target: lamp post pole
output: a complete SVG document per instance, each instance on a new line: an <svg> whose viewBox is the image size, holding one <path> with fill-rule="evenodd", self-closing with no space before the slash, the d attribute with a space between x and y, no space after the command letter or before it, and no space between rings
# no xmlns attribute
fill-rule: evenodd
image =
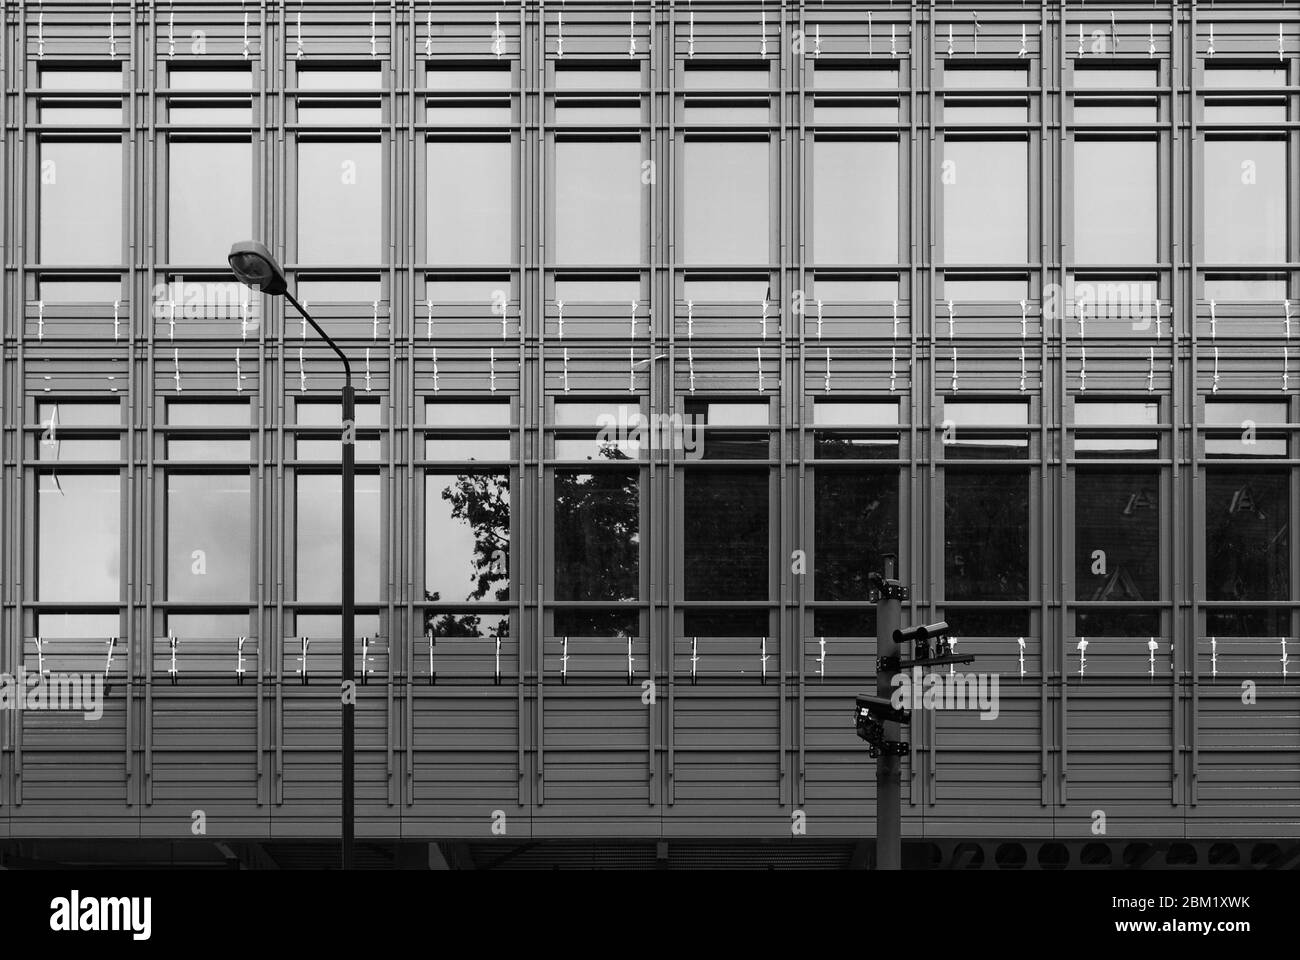
<svg viewBox="0 0 1300 960"><path fill-rule="evenodd" d="M287 289L285 296L338 355L344 364L345 380L341 395L342 507L342 571L341 600L342 612L341 653L342 665L340 694L342 710L342 870L351 870L354 865L355 806L355 634L355 395L349 362L337 345L316 323Z"/></svg>

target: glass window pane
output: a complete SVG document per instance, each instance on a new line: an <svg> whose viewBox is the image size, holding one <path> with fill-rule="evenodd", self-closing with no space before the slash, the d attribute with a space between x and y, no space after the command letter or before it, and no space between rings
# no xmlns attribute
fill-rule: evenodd
<svg viewBox="0 0 1300 960"><path fill-rule="evenodd" d="M554 406L555 424L559 426L569 426L598 427L602 422L627 423L641 416L639 407L614 401L557 401Z"/></svg>
<svg viewBox="0 0 1300 960"><path fill-rule="evenodd" d="M425 600L436 601L508 600L510 596L510 495L508 475L504 473L477 472L454 474L428 474L425 483Z"/></svg>
<svg viewBox="0 0 1300 960"><path fill-rule="evenodd" d="M629 601L639 597L639 496L638 475L635 471L607 470L586 473L558 469L555 473L554 550L554 590L556 600L593 601L606 600Z"/></svg>
<svg viewBox="0 0 1300 960"><path fill-rule="evenodd" d="M252 72L246 68L222 69L213 69L170 66L168 70L168 81L172 90L226 90L231 89L252 90Z"/></svg>
<svg viewBox="0 0 1300 960"><path fill-rule="evenodd" d="M428 144L426 237L429 262L441 266L511 263L515 257L511 247L514 217L512 206L512 147L507 141L445 141L429 140Z"/></svg>
<svg viewBox="0 0 1300 960"><path fill-rule="evenodd" d="M885 459L896 459L899 455L899 440L897 435L865 435L836 432L816 431L814 435L815 447L815 457L822 459L848 460Z"/></svg>
<svg viewBox="0 0 1300 960"><path fill-rule="evenodd" d="M341 523L342 479L338 474L301 474L297 477L296 576L298 600L339 603L341 599L342 549ZM355 479L355 596L358 601L376 601L380 596L381 547L383 527L380 510L380 477L374 474L356 474Z"/></svg>
<svg viewBox="0 0 1300 960"><path fill-rule="evenodd" d="M426 110L426 120L433 126L450 127L509 123L512 118L512 109L508 101L493 101L472 101L449 103L440 103L430 100Z"/></svg>
<svg viewBox="0 0 1300 960"><path fill-rule="evenodd" d="M867 101L818 98L813 104L812 121L817 124L845 124L856 125L879 124L893 124L899 122L899 108L896 102L879 103Z"/></svg>
<svg viewBox="0 0 1300 960"><path fill-rule="evenodd" d="M1082 400L1074 400L1075 424L1108 426L1125 425L1155 425L1159 423L1159 411L1160 405L1158 401Z"/></svg>
<svg viewBox="0 0 1300 960"><path fill-rule="evenodd" d="M1076 636L1083 637L1149 638L1161 635L1159 610L1112 609L1114 610L1095 609L1076 612Z"/></svg>
<svg viewBox="0 0 1300 960"><path fill-rule="evenodd" d="M639 67L612 66L607 68L595 69L573 68L557 65L555 72L555 87L559 90L618 90L639 89L641 82L641 76Z"/></svg>
<svg viewBox="0 0 1300 960"><path fill-rule="evenodd" d="M377 68L347 69L297 66L297 81L299 89L350 90L378 90L383 88L383 73Z"/></svg>
<svg viewBox="0 0 1300 960"><path fill-rule="evenodd" d="M511 90L512 80L510 66L500 67L495 65L471 69L428 64L427 82L430 89L437 91L474 91Z"/></svg>
<svg viewBox="0 0 1300 960"><path fill-rule="evenodd" d="M976 279L967 278L945 277L943 284L943 299L951 299L954 303L967 302L1004 302L1015 303L1023 299L1028 299L1029 283L1025 277L998 278L983 277ZM940 316L940 321L947 319L945 314Z"/></svg>
<svg viewBox="0 0 1300 960"><path fill-rule="evenodd" d="M766 279L720 279L687 279L684 284L685 300L700 303L713 302L720 303L743 302L760 303L770 291L770 281Z"/></svg>
<svg viewBox="0 0 1300 960"><path fill-rule="evenodd" d="M382 152L380 143L364 141L329 142L325 141L306 141L298 144L298 259L300 263L329 264L374 264L382 261Z"/></svg>
<svg viewBox="0 0 1300 960"><path fill-rule="evenodd" d="M116 401L58 401L56 402L41 402L38 406L38 418L41 423L49 423L51 416L55 418L59 426L120 426L122 422L121 405Z"/></svg>
<svg viewBox="0 0 1300 960"><path fill-rule="evenodd" d="M122 295L122 285L120 280L75 280L59 281L41 280L39 287L39 296L46 305L66 303L112 303L116 300L120 300Z"/></svg>
<svg viewBox="0 0 1300 960"><path fill-rule="evenodd" d="M330 279L302 278L298 280L296 296L306 307L313 304L336 303L371 304L375 301L383 299L382 284L378 279Z"/></svg>
<svg viewBox="0 0 1300 960"><path fill-rule="evenodd" d="M877 401L817 401L814 405L813 424L820 426L863 426L896 425L899 421L899 408L898 401L893 399Z"/></svg>
<svg viewBox="0 0 1300 960"><path fill-rule="evenodd" d="M101 102L92 104L85 103L64 105L59 101L43 100L40 112L40 123L45 124L106 125L122 123L123 111L119 100L108 103Z"/></svg>
<svg viewBox="0 0 1300 960"><path fill-rule="evenodd" d="M81 602L95 601L118 602L120 595L120 484L118 474L61 474L40 474L37 505L38 581L36 599Z"/></svg>
<svg viewBox="0 0 1300 960"><path fill-rule="evenodd" d="M168 600L240 601L250 599L251 527L250 478L245 474L170 474L167 479Z"/></svg>
<svg viewBox="0 0 1300 960"><path fill-rule="evenodd" d="M183 100L180 104L174 102L169 106L168 119L171 124L196 125L202 126L231 124L244 125L252 124L252 107L248 103L228 105L210 105L206 102L202 105L185 105Z"/></svg>
<svg viewBox="0 0 1300 960"><path fill-rule="evenodd" d="M379 104L366 101L321 101L300 99L297 108L297 119L299 123L307 125L322 125L379 124L383 121L382 108Z"/></svg>
<svg viewBox="0 0 1300 960"><path fill-rule="evenodd" d="M712 637L757 638L771 635L770 615L766 610L688 609L683 611L684 637Z"/></svg>
<svg viewBox="0 0 1300 960"><path fill-rule="evenodd" d="M728 470L692 468L684 476L683 592L686 600L764 600L768 599L769 479L767 470Z"/></svg>
<svg viewBox="0 0 1300 960"><path fill-rule="evenodd" d="M611 610L595 609L559 609L554 612L554 635L558 637L613 638L634 637L638 635L639 613L635 610L615 609Z"/></svg>
<svg viewBox="0 0 1300 960"><path fill-rule="evenodd" d="M206 401L202 402L182 401L168 401L167 406L167 423L174 425L194 425L201 426L220 425L238 425L245 426L250 423L250 404L245 401Z"/></svg>
<svg viewBox="0 0 1300 960"><path fill-rule="evenodd" d="M635 141L560 141L555 144L555 262L566 264L639 264L642 257L641 201L644 189L641 179L641 144Z"/></svg>
<svg viewBox="0 0 1300 960"><path fill-rule="evenodd" d="M862 279L840 278L832 276L819 275L814 277L813 292L815 297L827 302L888 302L894 299L898 299L899 285L896 278L884 279Z"/></svg>
<svg viewBox="0 0 1300 960"><path fill-rule="evenodd" d="M424 635L439 638L510 637L509 613L482 612L440 611L426 610L424 616Z"/></svg>
<svg viewBox="0 0 1300 960"><path fill-rule="evenodd" d="M1086 66L1076 63L1073 74L1074 86L1078 89L1131 89L1154 88L1157 84L1158 77L1156 67L1134 67L1116 68L1092 65Z"/></svg>
<svg viewBox="0 0 1300 960"><path fill-rule="evenodd" d="M501 438L468 437L459 435L454 437L430 437L425 440L425 460L454 460L477 461L506 460L511 459L511 447L509 439Z"/></svg>
<svg viewBox="0 0 1300 960"><path fill-rule="evenodd" d="M1212 470L1205 471L1206 524L1205 543L1206 599L1211 600L1289 600L1289 475L1285 472L1272 471Z"/></svg>
<svg viewBox="0 0 1300 960"><path fill-rule="evenodd" d="M1286 164L1287 150L1284 141L1264 140L1207 140L1204 145L1204 259L1211 263L1258 263L1286 261L1288 192Z"/></svg>
<svg viewBox="0 0 1300 960"><path fill-rule="evenodd" d="M213 265L225 263L233 238L251 237L253 216L252 145L248 143L172 141L169 145L169 259L171 263Z"/></svg>
<svg viewBox="0 0 1300 960"><path fill-rule="evenodd" d="M1076 599L1095 601L1135 601L1160 599L1160 512L1159 476L1156 472L1102 471L1090 469L1077 471L1075 485Z"/></svg>
<svg viewBox="0 0 1300 960"><path fill-rule="evenodd" d="M684 402L687 415L708 426L768 426L770 407L766 402L689 399Z"/></svg>
<svg viewBox="0 0 1300 960"><path fill-rule="evenodd" d="M86 638L107 639L122 636L121 620L119 614L71 614L65 613L49 614L41 613L37 618L38 635L44 638Z"/></svg>
<svg viewBox="0 0 1300 960"><path fill-rule="evenodd" d="M859 69L849 69L817 66L813 74L813 89L818 90L850 90L897 89L899 73L897 66L889 65L881 68Z"/></svg>
<svg viewBox="0 0 1300 960"><path fill-rule="evenodd" d="M512 291L510 277L501 276L466 280L446 280L428 279L426 286L426 295L436 304L460 304L489 305L497 302L503 297L508 299Z"/></svg>
<svg viewBox="0 0 1300 960"><path fill-rule="evenodd" d="M898 143L890 141L852 141L817 139L814 144L813 195L813 244L816 262L823 264L893 264L899 260L898 227Z"/></svg>
<svg viewBox="0 0 1300 960"><path fill-rule="evenodd" d="M251 441L246 438L216 438L207 437L200 439L170 439L167 445L167 457L172 460L187 461L218 460L247 461L251 456Z"/></svg>
<svg viewBox="0 0 1300 960"><path fill-rule="evenodd" d="M944 64L943 83L947 89L1023 88L1028 86L1028 70L1024 68L984 68L964 65Z"/></svg>
<svg viewBox="0 0 1300 960"><path fill-rule="evenodd" d="M1204 74L1203 85L1209 88L1260 88L1285 86L1287 73L1285 66L1269 67L1228 67L1207 65Z"/></svg>
<svg viewBox="0 0 1300 960"><path fill-rule="evenodd" d="M342 408L341 403L328 401L299 401L295 406L296 423L301 426L341 427ZM381 425L381 414L382 408L380 402L356 402L354 406L354 422L361 427L375 427Z"/></svg>
<svg viewBox="0 0 1300 960"><path fill-rule="evenodd" d="M985 124L1024 123L1028 121L1028 104L1023 101L1005 103L977 101L973 102L954 101L950 100L943 103L943 122L951 124Z"/></svg>
<svg viewBox="0 0 1300 960"><path fill-rule="evenodd" d="M298 614L293 618L297 637L338 639L342 636L342 618L338 613L330 614ZM354 617L354 638L358 640L363 637L380 637L380 619L378 614L359 614Z"/></svg>
<svg viewBox="0 0 1300 960"><path fill-rule="evenodd" d="M602 280L568 279L557 278L555 282L555 300L570 303L594 302L627 304L641 298L641 285L639 279L606 279Z"/></svg>
<svg viewBox="0 0 1300 960"><path fill-rule="evenodd" d="M980 471L947 469L944 474L945 596L951 600L1023 600L1028 598L1029 550L1028 476L1020 471Z"/></svg>
<svg viewBox="0 0 1300 960"><path fill-rule="evenodd" d="M69 438L65 435L57 435L54 440L42 439L38 446L38 459L45 461L107 461L118 460L121 456L121 440L117 438Z"/></svg>
<svg viewBox="0 0 1300 960"><path fill-rule="evenodd" d="M235 614L166 614L166 628L169 634L179 638L220 639L246 637L250 636L250 619L247 613ZM250 673L255 673L255 665L249 662L252 649L251 645L245 645L245 669Z"/></svg>
<svg viewBox="0 0 1300 960"><path fill-rule="evenodd" d="M767 90L770 84L769 68L765 64L757 67L727 67L723 68L692 66L686 69L684 75L684 88L688 90Z"/></svg>
<svg viewBox="0 0 1300 960"><path fill-rule="evenodd" d="M1260 103L1242 103L1234 101L1206 102L1204 109L1204 121L1209 122L1218 122L1236 124L1246 124L1280 122L1285 122L1287 118L1287 107L1285 101Z"/></svg>
<svg viewBox="0 0 1300 960"><path fill-rule="evenodd" d="M426 399L425 404L426 423L437 426L498 426L507 427L511 424L512 414L512 405L508 402L489 402L442 400Z"/></svg>
<svg viewBox="0 0 1300 960"><path fill-rule="evenodd" d="M1074 258L1076 262L1118 264L1151 263L1157 260L1158 195L1157 184L1157 144L1152 141L1078 140L1075 144L1075 181L1074 196L1075 242Z"/></svg>
<svg viewBox="0 0 1300 960"><path fill-rule="evenodd" d="M1287 281L1284 275L1260 275L1256 276L1228 277L1206 276L1204 283L1203 298L1207 300L1230 301L1269 300L1277 302L1287 298Z"/></svg>
<svg viewBox="0 0 1300 960"><path fill-rule="evenodd" d="M687 262L698 264L767 264L769 257L769 144L765 141L692 141L686 144L686 163L683 204L685 223L684 238Z"/></svg>
<svg viewBox="0 0 1300 960"><path fill-rule="evenodd" d="M1138 104L1122 103L1077 101L1074 108L1074 122L1079 123L1120 124L1152 124L1158 121L1158 107L1153 103L1144 103Z"/></svg>
<svg viewBox="0 0 1300 960"><path fill-rule="evenodd" d="M881 554L898 552L898 476L896 471L837 470L818 469L815 480L815 548L814 561L815 599L831 601L867 600L869 596L868 574L873 571L882 572Z"/></svg>
<svg viewBox="0 0 1300 960"><path fill-rule="evenodd" d="M1257 424L1284 424L1288 422L1286 401L1247 400L1206 400L1205 404L1205 421L1207 425L1238 427L1244 428L1248 421Z"/></svg>
<svg viewBox="0 0 1300 960"><path fill-rule="evenodd" d="M46 141L40 144L41 167L40 220L40 258L42 263L62 265L85 264L119 264L123 257L122 218L122 144L115 141L87 142Z"/></svg>
<svg viewBox="0 0 1300 960"><path fill-rule="evenodd" d="M684 110L684 122L690 124L733 125L759 125L768 123L771 118L771 108L766 102L757 104L745 103L702 101L695 101L686 103Z"/></svg>
<svg viewBox="0 0 1300 960"><path fill-rule="evenodd" d="M1241 637L1280 638L1293 636L1290 626L1290 611L1273 609L1208 609L1206 613L1206 634L1215 637Z"/></svg>
<svg viewBox="0 0 1300 960"><path fill-rule="evenodd" d="M121 69L82 69L48 68L40 71L40 85L42 89L107 90L123 90L123 74Z"/></svg>
<svg viewBox="0 0 1300 960"><path fill-rule="evenodd" d="M943 229L944 257L948 263L1021 263L1026 260L1028 249L1028 147L1023 141L983 141L947 140L944 145Z"/></svg>
<svg viewBox="0 0 1300 960"><path fill-rule="evenodd" d="M943 420L952 422L956 429L994 426L1029 425L1029 405L1027 401L1009 400L956 400L946 397L943 402Z"/></svg>

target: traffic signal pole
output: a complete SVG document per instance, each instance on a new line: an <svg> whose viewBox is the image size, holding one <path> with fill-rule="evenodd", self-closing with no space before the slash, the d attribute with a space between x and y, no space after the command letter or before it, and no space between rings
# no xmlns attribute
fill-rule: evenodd
<svg viewBox="0 0 1300 960"><path fill-rule="evenodd" d="M876 819L877 825L876 870L901 870L901 755L885 750L877 759L876 784ZM900 648L893 636L900 625L903 591L896 578L896 556L886 555L884 559L884 578L878 588L877 611L877 696L887 700L893 693L892 679L896 671L879 666L884 662L898 663ZM900 723L887 721L883 724L885 739L889 741L901 741Z"/></svg>

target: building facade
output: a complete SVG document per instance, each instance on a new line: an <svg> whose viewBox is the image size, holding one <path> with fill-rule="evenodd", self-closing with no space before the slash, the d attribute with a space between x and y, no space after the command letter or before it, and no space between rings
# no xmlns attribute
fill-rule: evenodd
<svg viewBox="0 0 1300 960"><path fill-rule="evenodd" d="M6 3L3 26L3 295L2 673L102 675L102 717L33 708L0 712L0 842L62 839L286 841L338 835L340 364L291 309L234 284L224 261L231 242L260 238L282 259L297 297L349 354L357 387L358 834L379 841L789 841L838 855L874 833L874 767L852 727L852 695L874 686L875 624L867 577L891 551L910 590L903 622L947 620L976 671L999 679L997 712L916 710L904 772L904 835L921 841L1020 844L1008 857L1117 858L1130 843L1178 842L1178 858L1270 857L1300 837L1300 681L1295 434L1300 377L1297 221L1300 13L1293 4L930 2L50 2Z"/></svg>

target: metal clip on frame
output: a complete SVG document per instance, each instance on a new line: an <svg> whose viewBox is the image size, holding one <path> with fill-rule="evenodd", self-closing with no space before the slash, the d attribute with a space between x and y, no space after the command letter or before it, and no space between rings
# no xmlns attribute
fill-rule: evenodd
<svg viewBox="0 0 1300 960"><path fill-rule="evenodd" d="M237 647L237 657L235 671L237 685L243 685L246 672L243 650L247 638L241 636L236 639Z"/></svg>
<svg viewBox="0 0 1300 960"><path fill-rule="evenodd" d="M177 656L179 639L169 632L168 638L170 650L170 665L168 671L171 685L176 685L178 681L178 675Z"/></svg>

